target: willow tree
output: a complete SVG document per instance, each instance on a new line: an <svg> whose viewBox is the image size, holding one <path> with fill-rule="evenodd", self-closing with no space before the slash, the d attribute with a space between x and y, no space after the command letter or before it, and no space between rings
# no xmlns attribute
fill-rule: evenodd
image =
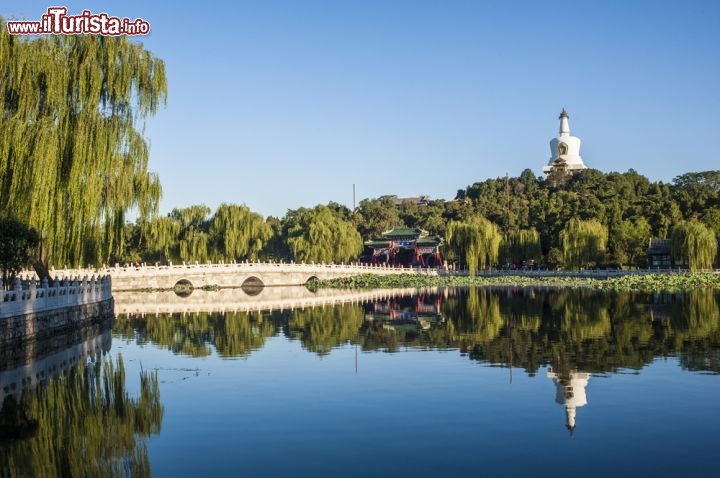
<svg viewBox="0 0 720 478"><path fill-rule="evenodd" d="M448 247L464 264L471 275L475 275L478 267L482 268L497 262L499 254L499 248L502 237L497 225L482 217L475 217L465 222L452 221L448 226L447 235Z"/></svg>
<svg viewBox="0 0 720 478"><path fill-rule="evenodd" d="M575 269L594 265L601 260L606 248L608 237L608 229L597 220L580 220L574 217L568 223L559 236L563 251L565 264L569 267Z"/></svg>
<svg viewBox="0 0 720 478"><path fill-rule="evenodd" d="M512 231L503 238L503 253L505 260L515 264L521 264L527 261L540 261L542 257L540 238L539 234L535 228Z"/></svg>
<svg viewBox="0 0 720 478"><path fill-rule="evenodd" d="M259 214L251 211L248 207L241 205L220 204L211 222L209 233L213 249L211 254L213 259L231 261L239 259L257 259L257 255L264 247L272 234L271 226L265 222L264 218Z"/></svg>
<svg viewBox="0 0 720 478"><path fill-rule="evenodd" d="M350 222L342 218L339 213L324 205L319 205L312 209L301 208L294 211L290 211L286 214L284 230L288 247L292 253L295 261L332 263L350 261L357 258L362 251L363 243L360 234Z"/></svg>
<svg viewBox="0 0 720 478"><path fill-rule="evenodd" d="M674 257L679 260L686 262L691 270L706 269L711 269L718 250L718 241L713 230L707 227L702 223L696 220L682 221L674 226L671 233L671 250Z"/></svg>
<svg viewBox="0 0 720 478"><path fill-rule="evenodd" d="M166 102L167 89L164 63L138 44L125 38L84 35L21 37L8 34L4 21L0 21L0 178L0 214L12 213L14 217L39 231L50 260L56 264L106 261L112 253L122 248L122 231L127 210L136 209L142 218L156 212L161 190L157 176L148 171L149 147L142 134L145 118Z"/></svg>

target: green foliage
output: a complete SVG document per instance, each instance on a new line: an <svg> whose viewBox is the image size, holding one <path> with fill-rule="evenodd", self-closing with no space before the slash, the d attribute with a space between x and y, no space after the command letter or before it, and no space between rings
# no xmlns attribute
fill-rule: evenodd
<svg viewBox="0 0 720 478"><path fill-rule="evenodd" d="M31 252L39 243L39 238L35 230L20 222L14 219L8 218L0 218L0 269L2 272L2 280L5 289L10 289L17 274L25 267L29 266Z"/></svg>
<svg viewBox="0 0 720 478"><path fill-rule="evenodd" d="M590 220L584 221L573 218L562 232L560 238L563 250L565 265L570 268L575 269L592 266L603 260L602 256L605 251L608 235L607 228L596 220Z"/></svg>
<svg viewBox="0 0 720 478"><path fill-rule="evenodd" d="M531 261L538 262L542 259L542 253L539 233L534 229L524 229L509 232L503 239L502 255L504 258L504 263L520 264Z"/></svg>
<svg viewBox="0 0 720 478"><path fill-rule="evenodd" d="M695 215L702 215L706 209L720 206L720 171L706 171L682 174L673 179L673 196L685 217L689 218Z"/></svg>
<svg viewBox="0 0 720 478"><path fill-rule="evenodd" d="M313 262L318 263L349 262L358 258L363 246L362 238L351 222L345 219L336 211L327 206L319 205L312 209L303 208L293 211L289 211L285 221L284 227L287 244L296 262Z"/></svg>
<svg viewBox="0 0 720 478"><path fill-rule="evenodd" d="M19 220L41 232L49 258L56 264L101 263L123 249L123 231L126 211L134 207L142 218L155 213L161 193L158 177L148 171L149 148L142 134L145 117L154 114L166 99L167 89L164 64L139 44L129 41L126 36L72 35L29 37L12 36L7 31L4 20L0 18L0 128L0 214L12 214Z"/></svg>
<svg viewBox="0 0 720 478"><path fill-rule="evenodd" d="M209 260L230 262L240 260L255 260L272 237L273 229L260 215L251 211L245 206L221 204L212 217L208 206L196 205L181 209L175 209L166 217L158 217L146 223L142 228L146 238L144 250L140 254L144 261L205 262Z"/></svg>
<svg viewBox="0 0 720 478"><path fill-rule="evenodd" d="M634 220L623 220L613 225L610 232L609 242L613 257L618 265L625 265L638 266L643 265L647 246L651 237L651 230L650 225L645 218L640 217Z"/></svg>
<svg viewBox="0 0 720 478"><path fill-rule="evenodd" d="M477 217L467 222L452 221L448 226L447 241L448 246L466 267L471 275L475 275L478 267L483 268L487 266L491 266L497 262L499 253L499 248L502 237L497 226L483 217Z"/></svg>
<svg viewBox="0 0 720 478"><path fill-rule="evenodd" d="M242 259L256 260L272 233L270 227L259 214L252 212L245 206L221 204L216 211L210 227L210 238L213 245L212 260L223 260L227 262Z"/></svg>
<svg viewBox="0 0 720 478"><path fill-rule="evenodd" d="M365 240L370 240L381 236L383 232L393 228L415 226L415 224L408 225L403 222L395 205L394 196L384 196L377 199L365 199L360 202L356 213L353 220L361 237Z"/></svg>
<svg viewBox="0 0 720 478"><path fill-rule="evenodd" d="M675 258L686 262L692 271L712 268L712 265L718 251L718 243L717 238L713 230L708 228L702 223L693 219L692 221L683 221L679 223L673 228L671 236L671 243L672 253Z"/></svg>

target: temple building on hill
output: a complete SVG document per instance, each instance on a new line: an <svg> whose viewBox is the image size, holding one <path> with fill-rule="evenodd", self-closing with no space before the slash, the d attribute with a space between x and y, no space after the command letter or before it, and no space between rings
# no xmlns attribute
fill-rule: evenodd
<svg viewBox="0 0 720 478"><path fill-rule="evenodd" d="M380 238L364 242L365 250L363 256L363 260L372 264L380 264L384 263L393 266L420 267L442 267L442 258L439 250L443 239L435 235L431 235L425 230L418 228L396 228L384 232Z"/></svg>
<svg viewBox="0 0 720 478"><path fill-rule="evenodd" d="M571 174L581 170L587 169L580 155L580 149L581 139L570 135L568 115L564 108L559 116L560 122L559 136L550 140L551 157L547 165L543 168L543 172L547 174L557 171L564 171Z"/></svg>

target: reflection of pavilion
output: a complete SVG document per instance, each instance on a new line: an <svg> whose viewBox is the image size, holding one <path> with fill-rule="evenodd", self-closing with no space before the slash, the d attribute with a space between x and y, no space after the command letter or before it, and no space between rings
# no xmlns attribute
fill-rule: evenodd
<svg viewBox="0 0 720 478"><path fill-rule="evenodd" d="M575 419L576 413L576 409L587 404L586 388L590 377L589 373L576 371L557 374L550 369L546 375L556 383L556 403L565 405L566 417L566 426L572 435L576 425Z"/></svg>
<svg viewBox="0 0 720 478"><path fill-rule="evenodd" d="M427 330L433 325L443 321L440 310L442 299L442 294L427 294L424 293L408 297L398 296L374 302L368 305L365 316L366 320L383 323L384 328L395 329L402 325L409 325Z"/></svg>

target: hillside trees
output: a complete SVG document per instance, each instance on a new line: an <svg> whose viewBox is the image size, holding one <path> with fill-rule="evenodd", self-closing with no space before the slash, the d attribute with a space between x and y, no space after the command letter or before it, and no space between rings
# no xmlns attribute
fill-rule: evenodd
<svg viewBox="0 0 720 478"><path fill-rule="evenodd" d="M383 196L376 199L365 199L360 202L353 220L356 227L361 236L365 240L369 240L380 236L383 232L396 227L408 227L400 217L398 210L395 204L393 196Z"/></svg>
<svg viewBox="0 0 720 478"><path fill-rule="evenodd" d="M632 220L623 220L611 226L608 244L612 257L618 265L629 265L637 267L643 265L647 247L651 236L651 227L647 220L642 217Z"/></svg>
<svg viewBox="0 0 720 478"><path fill-rule="evenodd" d="M693 215L702 215L706 209L714 207L720 207L720 171L706 171L702 172L694 172L681 175L674 178L672 187L673 197L684 217L689 218Z"/></svg>
<svg viewBox="0 0 720 478"><path fill-rule="evenodd" d="M142 47L124 36L112 37L89 35L18 37L7 33L4 21L0 21L0 204L0 214L10 214L40 232L50 259L56 264L83 264L106 261L123 247L125 213L134 208L143 217L155 213L161 193L158 177L148 170L149 147L142 133L145 119L166 102L167 88L164 63Z"/></svg>

